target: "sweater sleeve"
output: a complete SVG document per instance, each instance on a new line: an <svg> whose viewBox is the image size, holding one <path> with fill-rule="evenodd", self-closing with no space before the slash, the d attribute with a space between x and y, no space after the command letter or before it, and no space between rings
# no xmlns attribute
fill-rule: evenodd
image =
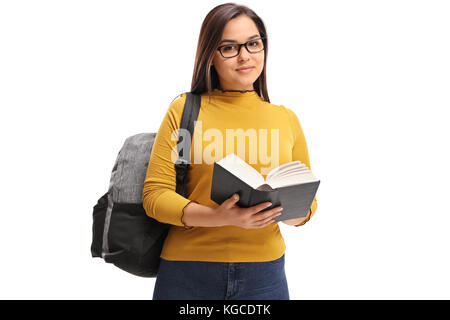
<svg viewBox="0 0 450 320"><path fill-rule="evenodd" d="M168 109L157 133L153 145L145 178L142 197L143 205L147 215L163 223L186 227L182 221L183 209L192 201L176 193L176 171L174 165L177 158L177 146L178 130L180 126L186 95L183 93L180 97L176 98L171 104Z"/></svg>
<svg viewBox="0 0 450 320"><path fill-rule="evenodd" d="M303 131L297 116L293 111L285 107L288 113L294 137L294 144L292 152L292 161L300 160L304 164L311 170L312 170L310 162L307 144ZM295 226L297 227L302 225L306 223L314 214L317 208L317 201L315 196L311 205L309 213L306 220L302 223Z"/></svg>

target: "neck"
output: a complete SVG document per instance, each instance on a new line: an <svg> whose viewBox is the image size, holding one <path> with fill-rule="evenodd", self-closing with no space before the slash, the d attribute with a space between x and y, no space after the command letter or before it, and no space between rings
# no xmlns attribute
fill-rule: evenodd
<svg viewBox="0 0 450 320"><path fill-rule="evenodd" d="M239 85L225 85L225 86L221 83L218 84L218 89L222 91L241 92L255 91L254 88L254 84L244 85L243 86Z"/></svg>
<svg viewBox="0 0 450 320"><path fill-rule="evenodd" d="M228 89L230 90L226 89L219 89L221 88L217 89L223 92L250 92L255 91L254 89L250 90L236 90Z"/></svg>

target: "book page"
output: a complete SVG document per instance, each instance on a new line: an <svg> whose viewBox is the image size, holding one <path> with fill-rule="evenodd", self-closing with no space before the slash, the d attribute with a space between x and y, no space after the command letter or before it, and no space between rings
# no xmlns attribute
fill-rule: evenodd
<svg viewBox="0 0 450 320"><path fill-rule="evenodd" d="M266 181L268 181L271 177L286 171L289 170L294 167L307 167L299 161L298 160L296 161L290 162L282 165L271 170L268 174L266 178Z"/></svg>
<svg viewBox="0 0 450 320"><path fill-rule="evenodd" d="M256 189L260 186L265 183L263 176L255 169L247 163L242 159L233 153L228 155L217 163L234 175L255 189Z"/></svg>
<svg viewBox="0 0 450 320"><path fill-rule="evenodd" d="M279 178L288 175L299 173L305 171L309 171L305 165L303 168L289 168L289 170L277 173L277 174L271 177L270 178L270 179Z"/></svg>
<svg viewBox="0 0 450 320"><path fill-rule="evenodd" d="M290 173L286 173L282 175L278 175L272 179L270 180L272 181L276 181L276 180L280 181L285 179L287 177L291 176L295 176L303 172L288 172ZM310 172L305 170L303 173L305 173Z"/></svg>
<svg viewBox="0 0 450 320"><path fill-rule="evenodd" d="M287 186L299 184L316 181L318 180L312 173L312 172L308 170L309 171L304 171L287 175L285 176L279 177L275 177L269 182L268 183L272 188L287 187Z"/></svg>

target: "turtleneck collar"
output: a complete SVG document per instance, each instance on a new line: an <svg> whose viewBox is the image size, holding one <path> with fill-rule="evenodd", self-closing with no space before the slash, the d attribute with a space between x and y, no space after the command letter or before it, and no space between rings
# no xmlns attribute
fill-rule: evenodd
<svg viewBox="0 0 450 320"><path fill-rule="evenodd" d="M226 95L235 96L244 94L247 95L252 93L256 93L256 91L254 90L224 90L216 88L212 90L215 94Z"/></svg>
<svg viewBox="0 0 450 320"><path fill-rule="evenodd" d="M237 102L253 100L259 101L263 101L263 99L259 96L255 90L248 90L244 91L234 90L224 90L215 88L211 93L211 97L213 97L226 100L228 102Z"/></svg>

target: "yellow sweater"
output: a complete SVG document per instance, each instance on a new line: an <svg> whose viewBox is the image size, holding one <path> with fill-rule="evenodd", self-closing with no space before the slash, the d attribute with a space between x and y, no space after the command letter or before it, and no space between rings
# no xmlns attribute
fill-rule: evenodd
<svg viewBox="0 0 450 320"><path fill-rule="evenodd" d="M172 225L164 244L161 254L162 258L169 260L224 262L258 262L275 260L282 256L286 247L278 223L273 223L261 229L246 229L235 226L185 228L181 220L184 207L192 201L213 208L220 206L210 199L211 185L214 161L218 161L230 153L235 153L266 177L270 169L291 161L299 160L311 169L306 141L298 119L294 112L284 106L271 104L260 98L256 91L240 92L215 89L211 97L202 93L200 110L192 139L191 154L191 168L188 173L187 198L176 193L176 174L172 157L176 159L177 139L171 139L173 134L179 128L186 98L184 93L171 103L157 133L151 154L143 190L143 205L147 214L158 221ZM312 216L318 207L315 197L310 210ZM239 128L244 139L239 143ZM256 133L257 141L250 137L252 132ZM257 155L256 159L252 156L252 152ZM278 144L278 150L273 150Z"/></svg>

